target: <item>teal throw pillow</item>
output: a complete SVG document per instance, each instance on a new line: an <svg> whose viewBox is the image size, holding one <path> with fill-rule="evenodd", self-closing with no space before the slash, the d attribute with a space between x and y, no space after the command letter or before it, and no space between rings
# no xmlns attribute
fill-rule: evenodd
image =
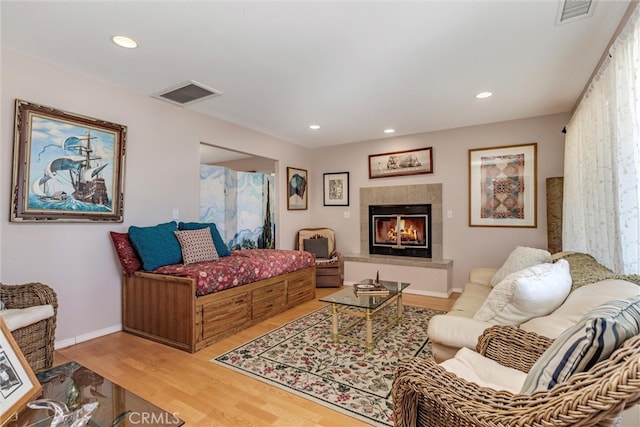
<svg viewBox="0 0 640 427"><path fill-rule="evenodd" d="M195 230L209 227L211 233L216 250L219 257L223 257L230 256L231 252L224 242L215 224L213 223L206 223L192 222L186 223L181 221L178 226L179 230Z"/></svg>
<svg viewBox="0 0 640 427"><path fill-rule="evenodd" d="M532 393L553 388L556 384L564 382L574 373L587 371L597 363L607 358L628 339L640 333L640 295L628 299L612 300L593 309L578 323L561 334L542 355L529 371L522 388L521 393Z"/></svg>
<svg viewBox="0 0 640 427"><path fill-rule="evenodd" d="M177 229L176 223L172 221L168 223L159 224L155 226L145 227L130 226L128 231L130 240L138 255L142 261L143 268L147 271L152 271L162 266L182 263L182 253L180 245L174 233Z"/></svg>

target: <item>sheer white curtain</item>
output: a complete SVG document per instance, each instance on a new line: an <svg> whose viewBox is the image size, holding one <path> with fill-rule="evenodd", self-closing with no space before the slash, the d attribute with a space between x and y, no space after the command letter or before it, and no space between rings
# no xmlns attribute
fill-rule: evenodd
<svg viewBox="0 0 640 427"><path fill-rule="evenodd" d="M563 249L584 252L592 255L600 262L620 274L640 274L640 33L640 8L636 8L621 34L611 48L609 60L604 64L577 108L567 127L565 146L563 224Z"/></svg>

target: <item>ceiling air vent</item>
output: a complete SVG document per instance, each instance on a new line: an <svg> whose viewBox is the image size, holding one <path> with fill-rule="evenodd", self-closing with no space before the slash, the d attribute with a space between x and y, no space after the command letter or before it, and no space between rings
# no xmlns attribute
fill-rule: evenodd
<svg viewBox="0 0 640 427"><path fill-rule="evenodd" d="M205 86L195 81L189 81L172 87L152 96L183 106L212 97L221 95L222 92Z"/></svg>
<svg viewBox="0 0 640 427"><path fill-rule="evenodd" d="M557 23L560 24L588 17L592 15L595 4L592 0L561 0L558 14Z"/></svg>

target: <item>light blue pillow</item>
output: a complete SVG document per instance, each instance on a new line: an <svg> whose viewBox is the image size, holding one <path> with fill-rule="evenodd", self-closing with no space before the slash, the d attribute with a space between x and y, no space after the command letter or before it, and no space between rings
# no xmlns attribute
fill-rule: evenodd
<svg viewBox="0 0 640 427"><path fill-rule="evenodd" d="M182 263L182 253L180 245L174 233L177 229L176 223L172 221L168 223L159 224L155 226L145 227L130 226L128 231L130 241L142 261L143 269L147 271L152 271L162 266Z"/></svg>
<svg viewBox="0 0 640 427"><path fill-rule="evenodd" d="M640 333L640 295L627 299L614 300L596 307L591 311L578 323L561 334L542 355L529 371L522 388L521 393L532 393L553 388L556 384L564 382L574 373L587 371L597 363L607 358L628 339Z"/></svg>
<svg viewBox="0 0 640 427"><path fill-rule="evenodd" d="M231 252L224 242L215 224L213 223L206 223L192 222L186 223L181 221L178 226L179 230L194 230L208 227L210 229L215 247L219 257L223 257L230 256Z"/></svg>

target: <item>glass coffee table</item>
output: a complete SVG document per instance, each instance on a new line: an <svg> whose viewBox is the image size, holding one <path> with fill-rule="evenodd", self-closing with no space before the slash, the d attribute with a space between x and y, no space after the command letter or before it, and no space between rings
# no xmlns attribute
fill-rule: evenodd
<svg viewBox="0 0 640 427"><path fill-rule="evenodd" d="M357 295L351 287L346 288L318 300L320 301L330 303L332 308L332 339L334 343L338 342L341 338L364 345L367 352L371 352L375 343L379 336L391 327L400 323L403 316L402 291L408 287L410 283L379 280L379 283L389 290L389 295ZM365 323L365 340L348 335L346 333L362 322ZM355 318L344 327L339 327L338 317L339 313L347 314ZM384 319L387 323L373 335L373 325L374 319ZM396 302L396 311L382 310ZM372 279L366 279L359 283L371 283Z"/></svg>
<svg viewBox="0 0 640 427"><path fill-rule="evenodd" d="M154 426L180 426L185 423L174 413L168 412L154 405L74 361L35 374L42 387L42 396L38 399L49 399L66 404L71 411L87 403L98 402L98 406L87 426L109 427L141 425ZM10 422L8 426L51 426L53 411L42 409L32 409L27 407L19 413L17 420Z"/></svg>

